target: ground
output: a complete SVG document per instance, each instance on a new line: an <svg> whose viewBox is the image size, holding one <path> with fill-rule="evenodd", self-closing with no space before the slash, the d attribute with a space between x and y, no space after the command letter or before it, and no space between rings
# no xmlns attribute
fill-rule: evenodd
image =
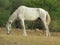
<svg viewBox="0 0 60 45"><path fill-rule="evenodd" d="M20 29L13 29L11 30L11 34L9 35L7 35L7 30L4 28L0 28L0 45L60 45L60 33L58 32L51 32L51 36L50 37L46 37L45 34L45 32L38 30L37 31L31 30L27 30L27 32L28 36L26 37L25 38L22 34L22 30Z"/></svg>

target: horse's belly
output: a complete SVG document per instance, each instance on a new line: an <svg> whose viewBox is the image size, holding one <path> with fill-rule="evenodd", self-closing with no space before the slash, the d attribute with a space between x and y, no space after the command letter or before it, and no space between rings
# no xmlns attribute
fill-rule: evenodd
<svg viewBox="0 0 60 45"><path fill-rule="evenodd" d="M36 20L37 18L38 17L34 18L32 17L26 18L25 16L25 20Z"/></svg>
<svg viewBox="0 0 60 45"><path fill-rule="evenodd" d="M25 20L36 20L38 17L38 15L34 14L36 15L32 14L29 14L24 16Z"/></svg>

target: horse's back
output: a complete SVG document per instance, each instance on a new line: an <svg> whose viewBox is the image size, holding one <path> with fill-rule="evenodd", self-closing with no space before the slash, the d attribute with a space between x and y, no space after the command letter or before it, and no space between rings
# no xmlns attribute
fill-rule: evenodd
<svg viewBox="0 0 60 45"><path fill-rule="evenodd" d="M33 8L25 6L21 6L19 7L20 13L21 14L25 17L22 17L26 20L34 20L38 18L38 17L43 18L46 16L47 11L41 8Z"/></svg>
<svg viewBox="0 0 60 45"><path fill-rule="evenodd" d="M20 10L20 14L22 14L23 15L25 20L34 20L38 18L39 16L39 14L37 8L33 8L24 6L20 6L19 8Z"/></svg>

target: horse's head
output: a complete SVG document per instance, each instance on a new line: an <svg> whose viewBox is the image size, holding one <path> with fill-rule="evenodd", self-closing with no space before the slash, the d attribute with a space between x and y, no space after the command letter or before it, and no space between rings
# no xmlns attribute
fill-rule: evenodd
<svg viewBox="0 0 60 45"><path fill-rule="evenodd" d="M6 25L6 29L8 34L10 33L11 27L11 21L8 21Z"/></svg>

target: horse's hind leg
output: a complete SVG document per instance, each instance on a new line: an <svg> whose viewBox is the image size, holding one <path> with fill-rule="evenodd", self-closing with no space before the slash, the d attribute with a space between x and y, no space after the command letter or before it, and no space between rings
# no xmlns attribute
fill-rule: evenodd
<svg viewBox="0 0 60 45"><path fill-rule="evenodd" d="M46 36L50 36L50 34L48 26L46 20L46 16L45 16L41 18L42 21L46 30Z"/></svg>
<svg viewBox="0 0 60 45"><path fill-rule="evenodd" d="M48 26L46 22L43 22L46 30L46 36L50 36L50 34Z"/></svg>
<svg viewBox="0 0 60 45"><path fill-rule="evenodd" d="M25 28L24 19L21 19L21 23L23 27L23 36L27 36L26 29Z"/></svg>

